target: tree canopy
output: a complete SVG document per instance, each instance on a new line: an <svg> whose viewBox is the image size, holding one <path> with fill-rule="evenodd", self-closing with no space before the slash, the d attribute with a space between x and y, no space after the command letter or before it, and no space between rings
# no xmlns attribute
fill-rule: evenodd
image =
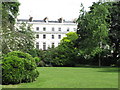
<svg viewBox="0 0 120 90"><path fill-rule="evenodd" d="M21 51L26 52L32 48L34 48L33 41L34 43L34 36L32 30L31 25L26 24L24 23L25 24L22 23L21 25L17 26L17 22L16 22L18 14L19 14L19 9L20 3L18 2L3 2L2 5L2 50L3 54L5 54L9 52L17 50Z"/></svg>
<svg viewBox="0 0 120 90"><path fill-rule="evenodd" d="M107 18L108 20L109 13L108 6L105 5L105 3L103 4L99 2L100 3L94 3L92 7L94 7L94 9L92 8L90 12L85 12L83 7L81 11L82 13L79 17L77 21L78 23L78 29L77 34L79 35L79 39L77 40L78 42L78 48L80 49L80 53L84 55L85 57L89 58L90 56L94 56L95 54L99 53L104 49L102 49L104 44L104 47L107 43L105 42L107 42L108 34L109 28L108 30L109 25L106 21Z"/></svg>

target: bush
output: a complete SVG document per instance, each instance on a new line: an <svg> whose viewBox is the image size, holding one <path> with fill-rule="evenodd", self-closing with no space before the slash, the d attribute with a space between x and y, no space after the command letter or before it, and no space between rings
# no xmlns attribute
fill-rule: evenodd
<svg viewBox="0 0 120 90"><path fill-rule="evenodd" d="M28 52L32 57L41 57L39 58L43 59L44 51L37 49L33 49Z"/></svg>
<svg viewBox="0 0 120 90"><path fill-rule="evenodd" d="M39 57L34 57L34 59L36 63L36 64L38 67L41 60Z"/></svg>
<svg viewBox="0 0 120 90"><path fill-rule="evenodd" d="M45 62L44 61L40 61L38 66L42 67L46 66Z"/></svg>
<svg viewBox="0 0 120 90"><path fill-rule="evenodd" d="M36 69L36 63L34 59L33 60L32 56L26 53L25 53L18 51L14 51L9 53L3 57L2 66L2 83L5 84L17 84L23 82L31 82L35 80L38 76L39 74L37 70Z"/></svg>

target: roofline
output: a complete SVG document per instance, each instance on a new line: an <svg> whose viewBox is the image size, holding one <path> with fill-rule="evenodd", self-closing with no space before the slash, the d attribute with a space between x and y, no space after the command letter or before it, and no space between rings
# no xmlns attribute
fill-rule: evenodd
<svg viewBox="0 0 120 90"><path fill-rule="evenodd" d="M35 24L39 23L44 24L42 23L47 24L51 24L49 23L53 24L57 23L58 24L77 24L75 22L71 21L65 21L61 23L58 21L50 21L46 22L43 20L32 20L32 22L31 22L27 19L17 19L17 22L21 22L19 21L26 22Z"/></svg>

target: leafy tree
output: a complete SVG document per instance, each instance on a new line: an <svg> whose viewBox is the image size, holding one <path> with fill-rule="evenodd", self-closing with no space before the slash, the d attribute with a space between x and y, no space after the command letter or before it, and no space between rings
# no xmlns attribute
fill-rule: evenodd
<svg viewBox="0 0 120 90"><path fill-rule="evenodd" d="M93 8L92 8L90 12L85 12L83 7L82 9L81 12L81 14L78 19L77 21L78 23L78 30L77 32L79 36L79 39L77 40L78 44L77 43L79 50L80 48L80 54L85 56L86 58L90 58L91 56L95 56L97 54L101 52L105 49L105 46L107 46L107 42L108 34L109 28L108 30L109 25L106 21L106 19L108 19L109 14L108 7L109 9L108 5L105 4L107 3L103 3L97 2L99 3L94 3L92 7L95 7ZM99 67L100 65L100 58L99 60Z"/></svg>
<svg viewBox="0 0 120 90"><path fill-rule="evenodd" d="M16 18L18 14L19 8L20 3L18 2L3 2L2 5L2 50L3 54L5 54L12 51L19 50L25 52L27 52L35 46L33 44L34 40L33 33L31 29L32 29L32 26L24 23L20 24L17 28L16 23Z"/></svg>
<svg viewBox="0 0 120 90"><path fill-rule="evenodd" d="M10 51L11 51L9 45L10 45L9 41L11 41L11 37L10 39L11 36L14 37L12 36L15 30L14 26L15 24L15 18L16 18L18 14L19 8L20 3L16 2L2 2L2 32L1 30L2 36L2 49L3 51L1 52L6 53Z"/></svg>
<svg viewBox="0 0 120 90"><path fill-rule="evenodd" d="M70 32L66 34L67 36L68 37L64 37L61 41L60 45L58 47L49 49L50 50L46 51L45 56L45 62L46 60L48 64L49 63L53 65L54 66L71 66L75 65L76 61L75 63L75 59L77 55L77 50L74 46L74 42L78 37L76 33L74 32Z"/></svg>
<svg viewBox="0 0 120 90"><path fill-rule="evenodd" d="M61 43L67 42L71 42L71 43L75 41L78 37L79 36L75 33L77 32L70 32L66 34L67 36L68 37L64 37L61 41Z"/></svg>
<svg viewBox="0 0 120 90"><path fill-rule="evenodd" d="M120 6L119 8L120 4L120 0L119 2L113 2L111 8L109 9L111 16L111 20L107 22L111 23L110 24L110 30L109 35L110 41L110 45L113 49L112 55L113 53L113 58L116 64L117 61L120 57Z"/></svg>
<svg viewBox="0 0 120 90"><path fill-rule="evenodd" d="M12 49L15 50L16 50L16 49L24 52L28 52L34 48L34 40L35 42L34 32L32 30L32 25L30 24L24 23L22 23L19 25L18 26L16 29L16 33L18 33L14 35L14 40L15 40L13 44L12 42L12 46L14 45L17 47Z"/></svg>

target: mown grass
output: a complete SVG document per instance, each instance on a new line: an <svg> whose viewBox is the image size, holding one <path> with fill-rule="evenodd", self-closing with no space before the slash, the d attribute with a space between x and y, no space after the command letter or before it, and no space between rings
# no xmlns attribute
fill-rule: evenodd
<svg viewBox="0 0 120 90"><path fill-rule="evenodd" d="M23 83L15 85L3 85L3 88L118 88L118 73L117 68L87 68L81 67L83 68L79 67L38 67L38 69L40 73L40 74L36 81L35 81L31 83Z"/></svg>

